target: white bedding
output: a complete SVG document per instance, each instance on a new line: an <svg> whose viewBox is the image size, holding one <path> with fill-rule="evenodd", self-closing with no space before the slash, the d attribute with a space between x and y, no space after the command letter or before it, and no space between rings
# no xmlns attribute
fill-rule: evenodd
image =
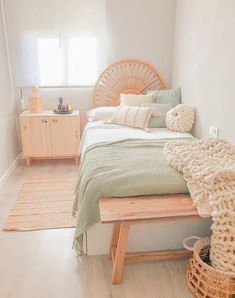
<svg viewBox="0 0 235 298"><path fill-rule="evenodd" d="M170 131L166 128L151 128L149 132L145 132L144 130L122 126L110 124L104 124L103 121L95 121L93 122L88 122L84 130L81 141L79 151L82 160L85 152L87 148L98 143L105 142L112 142L119 141L127 139L141 139L146 140L182 138L192 137L191 133L183 133Z"/></svg>

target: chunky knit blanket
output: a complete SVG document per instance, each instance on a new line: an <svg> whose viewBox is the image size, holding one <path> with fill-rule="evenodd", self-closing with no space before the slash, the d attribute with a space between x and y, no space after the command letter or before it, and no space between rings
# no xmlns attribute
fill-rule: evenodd
<svg viewBox="0 0 235 298"><path fill-rule="evenodd" d="M212 217L213 223L211 228L212 230L210 257L212 262L212 266L220 270L232 273L235 273L235 147L227 141L219 138L212 139L203 139L190 142L186 141L171 141L166 144L164 150L164 155L172 167L183 173L184 178L187 182L188 186L192 185L197 186L197 191L191 191L189 186L190 192L194 202L197 207L203 206L208 199L212 210Z"/></svg>

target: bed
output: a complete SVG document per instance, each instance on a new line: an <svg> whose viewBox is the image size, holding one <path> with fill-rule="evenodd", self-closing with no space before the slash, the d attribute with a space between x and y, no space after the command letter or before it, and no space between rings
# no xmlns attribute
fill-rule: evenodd
<svg viewBox="0 0 235 298"><path fill-rule="evenodd" d="M101 121L96 121L87 123L82 138L80 148L81 163L79 177L76 189L76 197L73 210L74 214L77 214L77 224L75 233L74 244L77 251L83 252L83 234L99 222L100 217L99 213L98 202L100 197L118 197L183 193L188 193L187 186L181 174L170 167L162 156L163 147L166 142L173 139L192 139L192 135L188 133L181 133L169 131L165 128L161 128L151 129L148 133L139 129L116 125L106 124ZM150 89L162 89L166 88L166 84L159 72L147 64L136 60L124 60L112 65L101 74L93 93L92 104L93 107L106 106L115 106L119 104L119 97L121 93L129 93L140 94L145 92ZM105 253L103 249L106 242L104 239L110 238L106 232L102 232L97 239L97 225L90 237L92 239L89 245L89 236L88 239L88 247L98 246L98 250L93 251L91 254ZM101 246L102 239L104 240ZM176 240L176 245L179 245Z"/></svg>
<svg viewBox="0 0 235 298"><path fill-rule="evenodd" d="M194 137L189 133L183 133L170 131L166 128L151 128L147 134L144 130L134 128L117 125L106 124L102 121L94 121L92 122L88 122L84 129L84 131L81 140L79 151L80 156L82 161L83 160L85 153L89 146L95 145L99 143L110 142L110 143L120 141L127 139L132 140L130 139L137 140L159 140L164 139L169 140L171 139L190 138Z"/></svg>

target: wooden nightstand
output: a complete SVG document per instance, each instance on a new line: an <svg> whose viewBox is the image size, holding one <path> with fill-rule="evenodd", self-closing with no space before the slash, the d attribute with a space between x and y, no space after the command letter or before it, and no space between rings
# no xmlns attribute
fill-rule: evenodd
<svg viewBox="0 0 235 298"><path fill-rule="evenodd" d="M70 158L74 158L77 164L79 160L78 148L80 141L80 122L79 111L75 110L72 114L62 115L55 114L51 111L44 111L38 114L33 114L28 111L23 112L20 116L20 126L23 154L29 167L32 159L47 159Z"/></svg>

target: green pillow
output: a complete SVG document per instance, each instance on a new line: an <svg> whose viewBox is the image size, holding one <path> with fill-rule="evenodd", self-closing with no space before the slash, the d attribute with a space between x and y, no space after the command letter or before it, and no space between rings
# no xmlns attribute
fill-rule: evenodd
<svg viewBox="0 0 235 298"><path fill-rule="evenodd" d="M172 109L172 104L165 104L149 103L145 103L141 105L144 107L150 107L159 111L162 114L159 116L154 116L154 114L152 115L148 124L148 127L151 128L165 128L166 126L165 120L167 112L171 109Z"/></svg>
<svg viewBox="0 0 235 298"><path fill-rule="evenodd" d="M179 88L177 89L159 90L152 90L148 91L148 94L152 95L154 102L161 104L167 104L171 103L173 107L181 103L181 88Z"/></svg>

